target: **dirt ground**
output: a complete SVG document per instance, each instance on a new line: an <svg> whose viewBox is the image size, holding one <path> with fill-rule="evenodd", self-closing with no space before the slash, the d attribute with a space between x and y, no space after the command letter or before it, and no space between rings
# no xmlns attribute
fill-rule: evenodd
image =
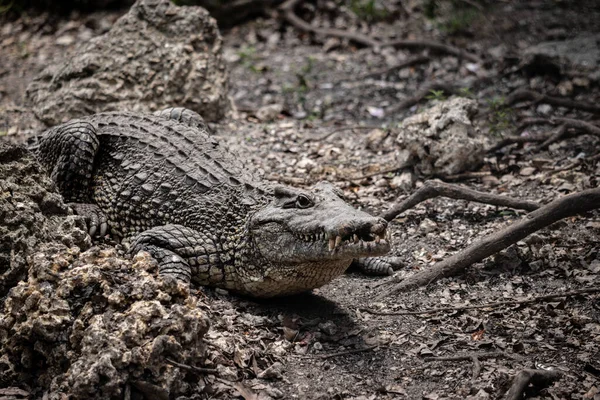
<svg viewBox="0 0 600 400"><path fill-rule="evenodd" d="M257 302L205 287L193 291L208 304L211 327L205 338L208 349L223 356L207 360L207 366L223 365L218 378L242 384L230 390L218 390L201 398L396 399L502 399L515 374L525 368L560 370L561 378L543 388L530 387L526 392L531 399L600 399L600 294L585 294L521 304L399 315L382 314L492 303L597 287L600 280L600 214L593 212L553 224L499 254L467 269L462 275L438 280L423 288L374 301L395 279L429 267L468 246L472 242L521 218L526 212L441 197L423 202L392 221L393 254L402 258L405 265L392 277L367 277L352 271L310 294ZM274 16L255 19L222 32L230 71L230 94L238 111L235 119L212 125L218 137L251 161L270 179L302 187L326 179L342 187L355 205L377 214L418 188L428 177L405 170L364 177L397 166L398 148L388 138L403 119L428 107L427 99L407 109L388 112L394 105L414 95L430 81L445 81L465 88L478 79L487 83L464 92L480 104L475 119L481 132L495 142L514 133L525 118L568 117L598 123L598 113L523 101L514 107L497 106L514 90L524 88L596 104L600 103L600 8L595 0L572 2L549 0L531 2L503 0L472 9L470 16L438 10L437 18L426 18L420 1L408 1L404 11L391 8L390 17L375 22L348 6L336 10L332 1L301 7L300 16L322 26L341 26L375 37L426 38L454 45L482 58L479 64L424 49L362 48L344 40L304 33ZM43 129L23 100L27 85L42 68L67 56L78 44L104 32L126 10L74 13L67 17L31 12L3 20L0 32L0 135L19 142ZM600 136L579 135L537 151L535 144L515 145L488 154L474 175L448 178L473 188L546 203L562 195L597 187L600 168L597 155ZM581 61L566 63L527 58L532 47L542 42L568 40L593 35L597 52L582 49ZM421 54L429 61L396 71L362 77ZM549 130L544 125L522 128L520 135L535 135ZM447 95L432 93L434 103ZM403 171L409 182L398 183Z"/></svg>

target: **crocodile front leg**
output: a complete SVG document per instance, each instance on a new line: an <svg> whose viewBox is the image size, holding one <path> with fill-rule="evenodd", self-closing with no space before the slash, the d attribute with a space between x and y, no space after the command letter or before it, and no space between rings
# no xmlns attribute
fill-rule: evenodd
<svg viewBox="0 0 600 400"><path fill-rule="evenodd" d="M89 203L94 162L99 146L99 142L94 126L87 122L75 120L64 125L51 129L40 138L30 148L36 155L38 159L48 170L59 191L68 202Z"/></svg>
<svg viewBox="0 0 600 400"><path fill-rule="evenodd" d="M224 267L221 262L214 239L194 230L181 225L170 224L152 228L137 235L132 242L129 252L135 254L142 250L148 251L158 262L160 275L171 276L188 284L193 278L201 284L212 284L216 286L226 287L224 272Z"/></svg>

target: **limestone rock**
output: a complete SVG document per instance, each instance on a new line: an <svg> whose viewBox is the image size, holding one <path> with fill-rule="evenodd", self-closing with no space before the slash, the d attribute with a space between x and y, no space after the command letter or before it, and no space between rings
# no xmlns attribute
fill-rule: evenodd
<svg viewBox="0 0 600 400"><path fill-rule="evenodd" d="M488 141L472 124L471 117L476 110L477 104L474 100L460 97L454 97L437 104L425 111L405 119L400 126L391 133L396 135L396 143L399 148L399 165L412 165L418 173L428 176L433 175L454 175L475 168L483 162L484 150Z"/></svg>
<svg viewBox="0 0 600 400"><path fill-rule="evenodd" d="M147 253L140 253L133 260L125 259L113 248L92 248L82 253L91 243L83 218L74 215L58 194L52 182L26 148L0 142L0 281L4 306L0 316L0 387L18 386L31 388L32 398L65 399L123 399L128 389L132 398L166 398L201 392L204 382L174 362L196 367L204 361L204 347L202 339L208 328L208 319L197 297L190 296L187 286L172 279L159 279L155 262Z"/></svg>
<svg viewBox="0 0 600 400"><path fill-rule="evenodd" d="M0 141L0 294L3 298L9 289L18 281L27 277L27 258L44 243L57 242L70 247L77 246L84 250L90 247L92 241L87 234L85 223L81 217L74 216L55 189L52 181L27 149L21 146L16 146Z"/></svg>
<svg viewBox="0 0 600 400"><path fill-rule="evenodd" d="M49 125L55 125L70 119L103 111L151 111L173 106L186 107L199 113L208 121L217 121L229 113L231 105L227 93L227 70L222 54L222 40L215 21L202 7L179 7L166 0L138 0L127 13L116 22L110 31L83 44L74 55L60 64L47 67L28 87L27 96L37 117Z"/></svg>
<svg viewBox="0 0 600 400"><path fill-rule="evenodd" d="M524 56L524 64L532 70L536 67L543 67L540 69L546 69L553 67L559 71L556 72L566 72L571 66L590 71L596 71L600 64L600 34L592 34L586 33L571 39L545 42L542 42L526 49Z"/></svg>

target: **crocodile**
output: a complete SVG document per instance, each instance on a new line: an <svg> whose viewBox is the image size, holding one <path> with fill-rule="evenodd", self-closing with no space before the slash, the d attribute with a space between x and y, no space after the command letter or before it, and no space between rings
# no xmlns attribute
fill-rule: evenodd
<svg viewBox="0 0 600 400"><path fill-rule="evenodd" d="M130 254L145 250L158 262L159 275L170 276L187 283L217 287L256 297L270 297L294 294L320 287L344 272L355 258L379 256L390 251L390 234L385 220L356 209L347 203L341 190L328 182L321 182L306 190L264 181L235 154L227 149L212 135L199 114L183 108L170 108L154 114L107 112L73 120L49 129L30 142L30 148L48 171L60 192L76 214L84 215L92 237L109 235L127 244Z"/></svg>

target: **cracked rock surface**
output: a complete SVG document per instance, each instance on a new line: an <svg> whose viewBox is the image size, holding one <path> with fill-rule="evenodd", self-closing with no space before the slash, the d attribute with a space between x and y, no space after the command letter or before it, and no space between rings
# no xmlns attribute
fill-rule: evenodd
<svg viewBox="0 0 600 400"><path fill-rule="evenodd" d="M420 113L405 119L400 126L397 133L396 141L400 151L400 164L414 164L417 171L427 176L440 174L445 175L454 175L476 167L482 164L487 140L476 128L472 123L471 118L477 109L477 102L471 99L460 97L449 98Z"/></svg>
<svg viewBox="0 0 600 400"><path fill-rule="evenodd" d="M66 57L62 62L48 66L32 81L27 90L27 96L36 116L48 125L55 125L70 119L103 111L152 111L176 105L197 111L208 121L219 120L230 111L230 104L227 94L227 71L222 55L222 40L215 21L205 9L198 7L177 7L167 0L138 0L127 13L116 22L108 32L92 39L78 48L72 57Z"/></svg>
<svg viewBox="0 0 600 400"><path fill-rule="evenodd" d="M0 235L4 308L0 317L0 387L10 387L18 383L37 397L47 392L47 399L99 399L122 398L127 391L131 397L136 393L149 398L161 398L203 391L196 375L190 374L190 368L204 361L204 347L202 339L209 326L206 314L197 297L191 296L185 286L172 280L156 279L156 263L145 253L141 253L132 260L124 259L114 247L95 247L83 252L91 245L83 220L73 215L57 193L48 177L26 149L0 142ZM183 369L175 363L186 364Z"/></svg>

